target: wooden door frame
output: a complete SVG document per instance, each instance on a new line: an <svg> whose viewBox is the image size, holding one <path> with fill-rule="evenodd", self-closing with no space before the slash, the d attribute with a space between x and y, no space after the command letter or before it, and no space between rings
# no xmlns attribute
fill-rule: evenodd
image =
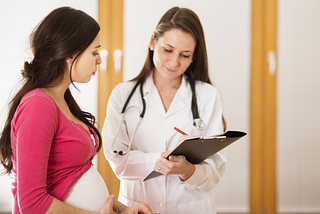
<svg viewBox="0 0 320 214"><path fill-rule="evenodd" d="M250 108L251 138L251 164L250 201L252 214L261 213L276 214L276 72L273 74L269 72L268 55L269 51L274 51L276 54L277 24L277 0L252 0L252 45L251 68Z"/></svg>
<svg viewBox="0 0 320 214"><path fill-rule="evenodd" d="M123 40L123 0L98 0L99 14L99 22L101 26L101 49L105 49L108 51L107 64L106 72L102 72L99 68L98 73L99 76L98 81L98 119L99 129L101 133L101 131L106 115L106 109L108 100L112 90L118 83L122 82L122 68L120 72L116 72L114 68L113 57L113 51L117 49L122 50ZM117 199L119 190L120 182L115 175L109 165L105 158L103 148L98 155L98 170L105 182L108 188L110 195L113 194Z"/></svg>

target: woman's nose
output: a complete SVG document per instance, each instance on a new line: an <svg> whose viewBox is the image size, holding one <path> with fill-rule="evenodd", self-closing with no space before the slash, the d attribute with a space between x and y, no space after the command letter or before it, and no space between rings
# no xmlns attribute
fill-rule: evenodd
<svg viewBox="0 0 320 214"><path fill-rule="evenodd" d="M102 62L102 60L100 54L99 57L96 62L98 64L96 65L100 65Z"/></svg>

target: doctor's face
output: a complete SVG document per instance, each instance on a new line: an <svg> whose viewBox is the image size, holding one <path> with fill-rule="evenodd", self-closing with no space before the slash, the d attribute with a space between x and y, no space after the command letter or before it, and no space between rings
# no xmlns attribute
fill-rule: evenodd
<svg viewBox="0 0 320 214"><path fill-rule="evenodd" d="M154 35L152 35L150 43L150 47L154 50L153 60L155 67L155 76L160 76L165 79L170 79L170 80L178 78L183 74L192 62L192 60L196 44L194 39L192 35L184 32L178 29L172 29L162 34L164 35L154 42Z"/></svg>

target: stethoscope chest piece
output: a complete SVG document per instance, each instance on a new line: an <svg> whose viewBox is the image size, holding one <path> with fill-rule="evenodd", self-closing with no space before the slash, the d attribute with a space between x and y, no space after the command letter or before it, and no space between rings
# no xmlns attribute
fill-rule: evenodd
<svg viewBox="0 0 320 214"><path fill-rule="evenodd" d="M197 129L201 131L204 130L205 125L204 124L203 120L199 118L197 118L193 120L193 124Z"/></svg>

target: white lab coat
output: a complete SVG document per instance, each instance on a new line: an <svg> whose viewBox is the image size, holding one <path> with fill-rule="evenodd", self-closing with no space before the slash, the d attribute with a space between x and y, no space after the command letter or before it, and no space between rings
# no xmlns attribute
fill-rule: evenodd
<svg viewBox="0 0 320 214"><path fill-rule="evenodd" d="M118 200L129 206L143 202L150 205L154 213L169 214L193 214L197 213L206 214L216 213L213 189L220 181L225 171L226 165L226 155L224 150L210 157L200 164L196 164L194 174L186 181L182 182L177 175L160 176L144 182L142 180L151 172L156 160L160 157L161 152L174 149L180 134L172 128L177 127L190 135L201 137L202 133L193 126L193 118L191 108L192 91L189 84L184 75L182 79L182 83L175 96L167 112L165 112L161 99L153 81L152 74L143 85L146 108L145 115L134 136L130 152L122 156L110 152L112 143L115 137L120 118L120 112L135 82L127 82L118 84L111 94L109 99L106 118L102 132L105 155L117 177L121 180L119 196ZM209 84L196 81L196 94L200 118L206 123L205 137L223 133L222 116L222 109L220 97L216 88ZM126 151L129 141L136 127L142 107L139 86L128 104L125 120L122 124L113 149Z"/></svg>

